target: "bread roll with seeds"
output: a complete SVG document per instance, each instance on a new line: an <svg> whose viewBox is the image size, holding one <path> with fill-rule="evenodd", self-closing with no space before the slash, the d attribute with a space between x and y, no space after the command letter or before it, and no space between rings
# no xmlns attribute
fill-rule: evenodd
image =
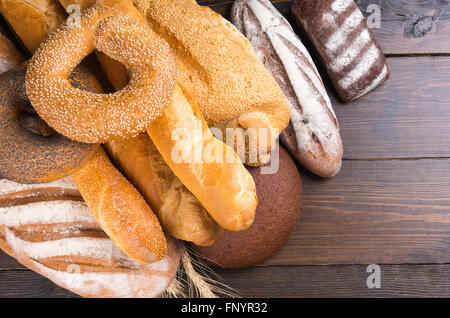
<svg viewBox="0 0 450 318"><path fill-rule="evenodd" d="M343 102L348 102L358 98L368 93L386 81L390 75L389 68L384 55L371 32L363 15L353 0L297 0L293 2L292 10L294 17L298 23L306 32L320 55L335 88Z"/></svg>

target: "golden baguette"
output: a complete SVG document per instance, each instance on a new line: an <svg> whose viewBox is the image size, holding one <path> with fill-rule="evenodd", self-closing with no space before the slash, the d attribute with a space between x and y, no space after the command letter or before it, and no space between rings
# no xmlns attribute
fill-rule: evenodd
<svg viewBox="0 0 450 318"><path fill-rule="evenodd" d="M162 115L147 130L156 147L174 173L195 196L216 222L226 229L234 231L246 230L253 222L257 203L256 188L253 178L245 168L234 150L218 140L214 137L202 115L195 105L187 99L181 87L177 86L172 104L166 108ZM175 140L173 135L177 133L177 128L183 136L182 140ZM196 160L196 146L201 157ZM212 160L204 160L208 157Z"/></svg>
<svg viewBox="0 0 450 318"><path fill-rule="evenodd" d="M105 148L112 159L139 190L158 217L164 228L173 236L179 239L192 242L202 246L214 244L219 238L224 230L212 219L194 196L173 173L164 161L151 140L143 135L137 138L118 142L106 143ZM101 53L97 55L104 71L112 85L118 90L126 86L128 79L126 71L122 64ZM131 2L126 0L98 0L96 5L108 6L127 14L139 21L145 23L145 20ZM92 6L92 1L60 0L64 7L76 2L84 9Z"/></svg>
<svg viewBox="0 0 450 318"><path fill-rule="evenodd" d="M147 134L142 134L134 138L117 142L108 143L104 145L109 155L117 166L121 167L122 171L141 193L157 216L166 231L172 236L185 241L189 241L201 246L213 245L221 236L223 230L209 215L194 196L181 182L170 169Z"/></svg>
<svg viewBox="0 0 450 318"><path fill-rule="evenodd" d="M165 236L158 221L145 201L139 193L111 163L103 150L100 147L91 160L84 165L71 176L81 195L100 226L116 245L130 257L142 263L147 264L162 259L167 252Z"/></svg>
<svg viewBox="0 0 450 318"><path fill-rule="evenodd" d="M277 137L289 125L290 115L289 106L280 88L257 56L250 43L234 26L221 16L206 6L200 6L193 0L134 0L133 2L147 21L149 26L169 43L176 55L180 72L179 83L188 98L198 105L209 126L221 128L225 134L226 128L256 129L255 133L251 134L245 145L245 163L252 165L265 164L270 158L270 151ZM239 143L234 142L236 147L241 147Z"/></svg>
<svg viewBox="0 0 450 318"><path fill-rule="evenodd" d="M168 254L161 261L146 265L139 264L119 250L101 229L80 196L72 180L69 177L59 181L43 184L26 185L0 179L0 248L24 265L49 279L58 285L84 297L157 297L164 292L171 282L177 270L180 258L177 241L168 238ZM77 195L69 198L62 195L69 192ZM4 200L10 201L7 206L1 205ZM28 202L27 198L34 198L34 202Z"/></svg>

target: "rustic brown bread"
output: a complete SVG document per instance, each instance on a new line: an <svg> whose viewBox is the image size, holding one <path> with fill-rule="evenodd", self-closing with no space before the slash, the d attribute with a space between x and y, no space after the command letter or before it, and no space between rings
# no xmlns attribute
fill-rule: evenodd
<svg viewBox="0 0 450 318"><path fill-rule="evenodd" d="M0 0L0 12L8 22L22 41L30 53L33 53L40 45L50 32L54 30L58 25L66 19L67 14L57 1L53 0Z"/></svg>
<svg viewBox="0 0 450 318"><path fill-rule="evenodd" d="M291 113L291 122L287 129L280 135L280 140L294 158L304 166L316 174L323 177L331 177L337 174L341 167L343 151L343 146L336 117L321 78L308 52L288 22L268 0L236 0L231 11L231 20L243 34L249 39L258 55L277 82L289 102Z"/></svg>
<svg viewBox="0 0 450 318"><path fill-rule="evenodd" d="M1 32L0 34L0 74L1 74L17 67L24 61L22 54L18 51L9 39L5 37Z"/></svg>
<svg viewBox="0 0 450 318"><path fill-rule="evenodd" d="M197 252L211 263L226 268L243 268L259 264L274 254L287 242L297 223L302 203L302 184L300 175L294 162L286 151L280 148L279 170L277 174L261 174L261 168L248 168L256 182L257 192L260 202L257 209L254 224L248 229L241 232L235 232L225 231L222 237L215 245L208 247L194 247Z"/></svg>
<svg viewBox="0 0 450 318"><path fill-rule="evenodd" d="M384 55L367 25L366 20L353 0L296 0L291 8L295 19L308 35L320 55L330 77L342 101L348 102L364 95L376 88L388 79L390 75L389 68Z"/></svg>

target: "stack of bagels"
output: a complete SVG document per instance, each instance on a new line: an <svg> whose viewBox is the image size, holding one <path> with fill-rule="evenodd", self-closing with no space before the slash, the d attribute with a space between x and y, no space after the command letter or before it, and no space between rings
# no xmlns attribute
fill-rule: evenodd
<svg viewBox="0 0 450 318"><path fill-rule="evenodd" d="M170 286L180 265L181 245L189 245L212 264L228 268L242 268L263 262L283 246L296 226L302 203L302 182L294 159L320 177L332 177L340 171L343 151L337 120L319 74L312 59L288 23L267 0L237 0L233 6L232 19L235 26L208 8L200 6L193 0L0 0L0 11L17 44L26 49L20 53L7 38L0 34L0 196L0 248L24 265L65 288L85 297L158 297ZM278 145L278 137L289 152Z"/></svg>

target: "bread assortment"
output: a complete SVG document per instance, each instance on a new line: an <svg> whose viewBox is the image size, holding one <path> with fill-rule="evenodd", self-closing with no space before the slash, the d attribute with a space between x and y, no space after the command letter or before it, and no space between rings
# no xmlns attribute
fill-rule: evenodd
<svg viewBox="0 0 450 318"><path fill-rule="evenodd" d="M175 59L167 44L144 25L136 22L127 16L118 14L115 10L105 7L94 7L84 11L80 18L79 26L75 27L67 23L55 30L33 55L27 68L27 78L26 83L28 97L39 115L54 129L71 139L87 143L98 143L131 137L145 130L161 113L170 102L173 94L177 76L177 68ZM96 49L123 63L128 69L132 77L129 85L116 93L99 95L74 88L66 78L75 65ZM59 60L49 59L58 52L63 56Z"/></svg>
<svg viewBox="0 0 450 318"><path fill-rule="evenodd" d="M278 136L297 161L319 176L332 177L339 172L343 151L337 119L319 73L310 55L287 21L267 0L236 0L232 12L232 24L208 8L200 6L193 0L0 0L0 12L33 56L22 69L22 84L14 70L1 75L14 86L0 86L0 93L9 96L14 88L23 86L21 104L27 105L26 110L12 107L0 97L0 113L11 114L7 126L0 118L1 127L12 127L7 135L23 137L13 138L0 134L0 144L9 144L6 160L0 155L0 186L0 248L24 265L65 288L85 297L156 297L176 285L175 274L179 266L186 266L185 240L213 264L231 268L242 268L260 263L276 253L287 241L297 222L302 203L302 182L294 161L277 143ZM73 70L86 56L99 61L85 65L95 68L95 74L109 81L116 91L105 94L93 74L78 80ZM88 150L78 162L59 142L53 150L66 156L51 160L42 141L52 144L57 136ZM17 67L23 58L8 42L0 51L5 50L5 72ZM46 179L38 178L28 166L29 160L39 167L44 163L59 172ZM7 163L13 163L31 179L14 178L5 167ZM77 24L65 22L74 6L81 10ZM34 151L29 155L20 145L25 145Z"/></svg>
<svg viewBox="0 0 450 318"><path fill-rule="evenodd" d="M280 137L282 143L301 164L318 175L324 177L331 177L337 174L341 168L343 149L337 119L321 78L310 55L288 22L268 0L236 0L233 5L231 13L231 20L242 33L247 36L259 57L274 77L289 102L291 113L291 122L287 129L283 131Z"/></svg>
<svg viewBox="0 0 450 318"><path fill-rule="evenodd" d="M348 102L366 94L380 85L388 79L390 75L389 68L384 55L371 32L363 15L353 0L297 0L293 2L292 10L294 17L298 23L306 32L319 53L333 84L342 100Z"/></svg>

